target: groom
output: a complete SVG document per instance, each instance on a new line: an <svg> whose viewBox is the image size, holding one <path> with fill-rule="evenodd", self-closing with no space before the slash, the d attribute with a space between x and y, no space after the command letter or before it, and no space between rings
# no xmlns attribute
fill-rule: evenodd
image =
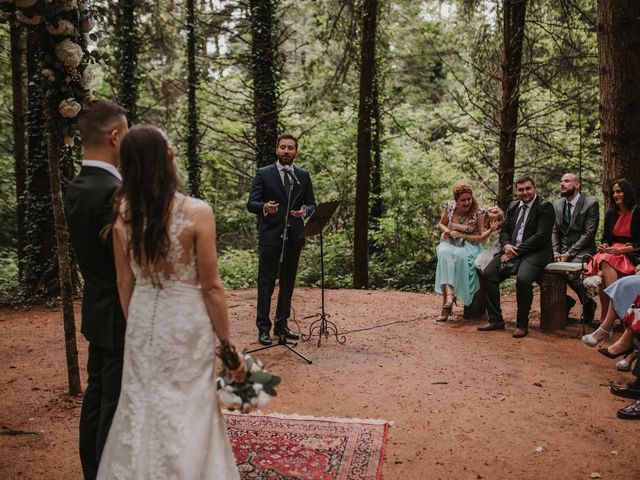
<svg viewBox="0 0 640 480"><path fill-rule="evenodd" d="M120 143L128 128L125 108L109 101L93 101L85 105L79 116L79 127L83 148L84 160L79 174L69 183L65 195L65 210L71 240L84 282L81 331L89 343L87 370L88 374L88 385L85 391L81 410L79 443L84 479L95 479L99 462L119 397L122 371L125 322L118 296L113 251L110 234L105 240L101 236L101 230L110 223L113 209L112 196L122 180L117 168L120 162L119 151Z"/></svg>
<svg viewBox="0 0 640 480"><path fill-rule="evenodd" d="M288 329L287 322L290 313L291 301L302 243L298 238L304 226L303 220L311 215L316 207L313 189L309 173L303 169L293 166L293 162L297 154L298 140L292 135L283 132L278 138L276 148L277 162L258 169L251 188L247 209L258 216L259 226L259 269L258 274L257 325L260 344L267 346L273 344L270 336L271 322L269 316L272 296L276 278L279 272L279 292L274 323L274 334L294 340L300 338ZM282 267L279 262L283 244L283 232L287 215L290 220ZM291 204L287 213L287 194L290 190Z"/></svg>

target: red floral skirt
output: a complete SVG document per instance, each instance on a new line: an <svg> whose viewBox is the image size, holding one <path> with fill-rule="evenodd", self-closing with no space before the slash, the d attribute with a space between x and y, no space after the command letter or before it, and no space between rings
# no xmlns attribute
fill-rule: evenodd
<svg viewBox="0 0 640 480"><path fill-rule="evenodd" d="M597 275L601 270L601 263L606 262L619 273L624 276L634 273L635 266L626 254L613 254L601 252L594 255L587 268L587 275ZM614 243L611 247L624 247L627 245L620 243Z"/></svg>
<svg viewBox="0 0 640 480"><path fill-rule="evenodd" d="M640 331L640 294L638 294L635 300L631 306L628 310L624 318L624 324L636 333Z"/></svg>

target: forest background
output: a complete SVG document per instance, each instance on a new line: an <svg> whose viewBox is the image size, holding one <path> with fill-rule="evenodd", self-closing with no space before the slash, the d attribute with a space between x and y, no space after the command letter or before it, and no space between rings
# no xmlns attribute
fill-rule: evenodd
<svg viewBox="0 0 640 480"><path fill-rule="evenodd" d="M34 20L42 7L45 20L79 12L76 25L84 38L81 78L94 77L89 87L95 98L117 100L128 108L131 123L151 122L165 129L177 149L184 190L207 200L216 211L221 271L226 288L253 288L257 275L257 220L245 208L255 168L274 161L275 133L286 130L300 137L297 165L310 171L318 201L341 200L341 205L325 233L325 279L327 287L388 288L418 291L432 288L438 218L455 180L466 179L473 185L482 207L505 203L511 198L514 175L531 174L544 198L556 199L560 176L569 170L581 176L583 191L603 201L603 190L611 179L603 162L599 110L599 70L596 3L589 0L420 1L412 0L267 0L261 1L185 0L94 2L67 0L2 0L5 11L0 36L0 152L0 288L5 301L52 300L59 296L57 245L48 171L52 150L46 143L48 86L42 65L52 61L45 47L62 23L38 30ZM319 243L314 239L304 248L297 284L318 287L320 283ZM61 190L81 164L79 137L73 147L61 147ZM70 144L75 130L65 125L56 131ZM71 93L62 81L59 94ZM22 90L22 108L15 101Z"/></svg>

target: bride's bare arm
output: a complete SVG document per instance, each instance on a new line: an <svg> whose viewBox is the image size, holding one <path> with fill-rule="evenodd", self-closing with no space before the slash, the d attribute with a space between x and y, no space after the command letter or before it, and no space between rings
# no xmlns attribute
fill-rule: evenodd
<svg viewBox="0 0 640 480"><path fill-rule="evenodd" d="M205 204L198 207L194 217L194 223L195 247L199 279L204 300L212 326L218 339L222 342L230 340L228 313L225 293L218 269L216 246L215 221L213 213L210 207ZM244 378L244 362L240 355L241 363L240 367L234 374L241 371L241 378Z"/></svg>
<svg viewBox="0 0 640 480"><path fill-rule="evenodd" d="M135 284L135 278L131 269L128 255L126 249L126 243L122 237L123 233L116 223L112 231L113 237L113 246L117 279L117 286L119 298L125 319L128 319L128 309L130 301Z"/></svg>

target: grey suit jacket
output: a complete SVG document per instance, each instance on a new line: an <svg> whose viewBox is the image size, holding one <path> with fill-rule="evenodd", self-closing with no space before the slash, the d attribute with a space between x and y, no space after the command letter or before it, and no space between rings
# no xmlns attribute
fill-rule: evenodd
<svg viewBox="0 0 640 480"><path fill-rule="evenodd" d="M553 253L569 253L569 261L574 260L581 260L584 255L592 254L596 251L595 242L595 238L599 223L599 207L597 202L591 197L581 194L572 214L570 223L568 227L563 224L564 208L566 200L563 198L554 201L555 220L552 235Z"/></svg>

